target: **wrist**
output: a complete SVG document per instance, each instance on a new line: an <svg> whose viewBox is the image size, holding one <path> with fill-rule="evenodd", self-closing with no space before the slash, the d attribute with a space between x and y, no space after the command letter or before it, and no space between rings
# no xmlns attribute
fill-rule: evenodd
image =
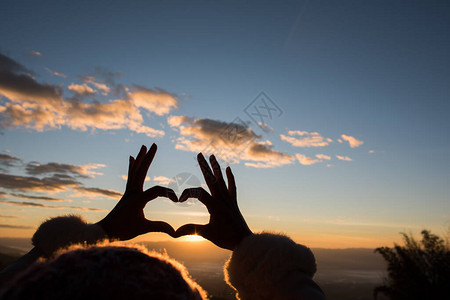
<svg viewBox="0 0 450 300"><path fill-rule="evenodd" d="M234 251L244 240L250 236L252 236L254 235L252 231L247 227L246 229L241 231L236 240L234 243L234 246L230 250Z"/></svg>

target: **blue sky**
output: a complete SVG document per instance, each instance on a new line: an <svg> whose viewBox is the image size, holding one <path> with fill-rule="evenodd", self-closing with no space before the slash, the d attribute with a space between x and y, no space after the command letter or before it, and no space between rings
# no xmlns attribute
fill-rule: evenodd
<svg viewBox="0 0 450 300"><path fill-rule="evenodd" d="M36 128L37 114L28 123L22 118L15 119L0 109L1 124L0 149L4 159L2 173L8 175L1 187L0 218L1 236L29 236L43 218L64 213L81 213L90 221L98 221L105 211L79 211L80 207L109 210L117 200L103 193L84 195L80 186L123 192L128 155L135 155L141 144L156 142L160 149L150 170L148 186L156 183L155 175L173 179L177 174L188 172L202 179L193 157L212 142L219 149L234 150L230 162L238 181L239 202L253 230L269 229L286 232L300 242L323 247L371 247L388 243L398 238L398 232L429 228L440 234L445 233L450 225L449 204L449 129L450 6L444 1L398 1L342 1L334 3L320 1L151 1L38 1L3 1L0 22L0 54L24 67L21 74L61 92L58 99L66 106L70 101L92 105L122 99L140 114L139 130L125 122L115 127L103 117L93 118L88 109L76 116L74 108L65 112L59 125ZM31 177L30 162L85 166L64 174L81 183L60 193L49 193L6 184L11 180ZM152 217L167 220L176 227L187 221L207 221L206 211L198 203L184 208L157 199L145 212ZM264 121L273 131L264 132L246 113L246 106L253 108L262 91L281 109L277 115ZM0 106L28 104L39 105L48 101L33 94L13 96L10 82L3 78L0 84ZM247 145L223 144L219 137L221 127L237 120L244 121L241 129L257 139L247 139ZM18 206L22 201L51 206L57 202L17 197L17 194L63 199L56 204L65 208ZM138 132L142 126L159 131L157 136ZM59 172L33 173L41 179L63 173ZM165 236L147 234L144 238L159 239ZM343 134L354 139L353 144L342 139ZM328 145L312 144L310 139L324 142ZM11 165L11 157L21 160ZM115 86L121 93L112 93ZM302 146L293 146L294 139ZM97 107L96 113L106 113ZM19 74L8 70L10 76Z"/></svg>

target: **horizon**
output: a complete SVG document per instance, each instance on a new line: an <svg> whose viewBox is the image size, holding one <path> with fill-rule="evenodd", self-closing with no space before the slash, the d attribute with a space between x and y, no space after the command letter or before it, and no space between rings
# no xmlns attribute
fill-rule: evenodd
<svg viewBox="0 0 450 300"><path fill-rule="evenodd" d="M173 239L164 239L158 240L144 239L136 238L122 242L126 243L135 244L147 244L145 243L154 244L164 244L177 243L189 245L201 245L199 246L207 245L207 247L214 248L218 250L231 253L230 250L223 249L215 245L209 241L203 238L200 240L193 241L188 239L191 236L186 236L186 239L181 238ZM0 237L0 245L9 246L5 244L2 244L1 241L6 240L19 240L23 242L25 241L29 242L29 248L27 247L18 246L17 244L9 245L10 247L17 250L21 250L25 251L26 249L30 250L32 246L31 241L28 237ZM366 247L348 248L330 248L316 247L312 247L311 250L337 250L335 251L344 250L374 250L375 248ZM388 244L384 246L389 246ZM158 250L157 248L153 250Z"/></svg>
<svg viewBox="0 0 450 300"><path fill-rule="evenodd" d="M236 179L239 208L253 232L266 230L285 233L295 241L309 247L330 249L373 248L401 243L400 231L419 236L421 230L428 229L439 236L448 236L450 228L450 123L449 114L450 76L450 5L446 1L395 3L389 1L365 2L343 1L338 3L250 1L205 2L161 1L124 3L120 1L70 2L5 0L0 13L0 201L0 236L29 238L45 219L65 214L80 214L89 222L98 222L113 208L124 192L129 156L135 156L142 145L158 144L158 151L149 170L145 189L157 184L173 188L179 197L184 188L206 185L195 159L198 152L217 155L222 168L230 166ZM207 223L209 215L202 204L192 199L182 204L158 197L144 208L148 219L166 221L176 229L186 223ZM162 242L171 240L170 236L150 232L138 238Z"/></svg>

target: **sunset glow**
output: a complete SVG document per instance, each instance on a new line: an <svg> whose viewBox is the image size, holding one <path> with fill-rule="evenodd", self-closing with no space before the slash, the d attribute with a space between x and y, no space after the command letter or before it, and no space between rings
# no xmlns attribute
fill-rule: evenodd
<svg viewBox="0 0 450 300"><path fill-rule="evenodd" d="M198 235L189 235L187 236L181 237L180 240L191 242L199 242L204 241L206 240L202 237Z"/></svg>
<svg viewBox="0 0 450 300"><path fill-rule="evenodd" d="M325 3L313 1L98 1L80 4L75 1L2 1L0 19L0 237L30 237L44 219L65 214L80 214L90 222L98 222L113 208L125 190L129 158L136 155L142 145L158 144L158 150L145 182L145 189L158 184L173 189L179 197L185 188L200 187L208 190L195 158L198 152L217 156L223 169L230 165L236 180L239 206L251 230L282 232L311 247L342 248L377 247L400 240L399 232L419 233L424 228L445 235L450 225L450 70L449 9L440 4L352 1ZM202 203L192 198L181 204L160 197L146 205L146 218L165 221L176 229L186 223L207 224L210 215ZM139 240L173 240L169 235L148 232ZM204 240L198 236L189 236L182 239L192 242Z"/></svg>

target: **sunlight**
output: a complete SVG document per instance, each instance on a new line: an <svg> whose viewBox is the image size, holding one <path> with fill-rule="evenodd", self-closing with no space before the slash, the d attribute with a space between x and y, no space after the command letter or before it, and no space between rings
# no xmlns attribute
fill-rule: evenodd
<svg viewBox="0 0 450 300"><path fill-rule="evenodd" d="M189 236L185 236L181 238L183 241L192 242L196 242L205 241L205 240L202 236L196 235L187 235Z"/></svg>

